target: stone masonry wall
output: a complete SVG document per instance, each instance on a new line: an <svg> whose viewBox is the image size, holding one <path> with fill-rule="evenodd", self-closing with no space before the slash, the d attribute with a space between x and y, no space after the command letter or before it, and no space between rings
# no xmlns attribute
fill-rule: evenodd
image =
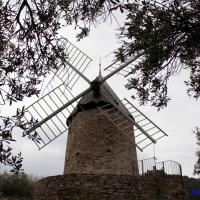
<svg viewBox="0 0 200 200"><path fill-rule="evenodd" d="M79 174L74 174L55 176L45 178L39 181L35 190L36 200L102 200L184 200L184 195L183 188L180 180L171 176L162 175L154 173L155 174L151 174L142 176L130 176L126 175L122 176L106 175Z"/></svg>
<svg viewBox="0 0 200 200"><path fill-rule="evenodd" d="M138 171L136 149L134 138L133 127L132 123L129 119L129 122L126 117L120 113L116 113L119 121L115 121L116 124L120 123L122 124L122 128L127 127L125 132L120 131L114 124L110 121L96 108L80 112L73 118L68 134L66 154L64 172L64 174L77 173L102 174L138 175Z"/></svg>

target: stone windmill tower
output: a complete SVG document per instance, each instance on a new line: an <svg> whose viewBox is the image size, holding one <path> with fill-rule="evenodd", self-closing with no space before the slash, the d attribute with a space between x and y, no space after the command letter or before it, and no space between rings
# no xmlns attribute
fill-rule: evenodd
<svg viewBox="0 0 200 200"><path fill-rule="evenodd" d="M26 121L32 121L33 126L26 132L40 149L46 146L62 134L68 131L68 136L65 159L64 174L57 177L50 177L40 182L38 193L41 197L37 199L47 199L51 200L58 199L62 200L67 199L73 200L80 196L81 187L84 186L83 192L86 190L88 177L95 175L111 175L115 177L111 181L112 185L110 189L115 185L116 177L124 176L126 177L119 180L124 182L127 188L131 186L133 177L139 177L136 148L141 151L161 138L168 135L162 130L134 106L128 99L120 100L116 94L106 82L111 77L122 70L142 55L133 56L126 62L104 77L100 75L94 80L90 81L83 73L85 69L90 63L91 59L68 41L64 40L64 44L68 52L69 57L65 60L67 67L60 69L57 73L52 73L53 77L49 83L52 87L51 91L44 95L30 106L26 108ZM88 83L89 87L74 97L72 89L80 77ZM91 199L86 195L82 200ZM44 194L47 189L50 194ZM56 87L56 83L61 81ZM139 195L139 190L135 192ZM94 197L97 199L98 194ZM91 189L87 189L89 193Z"/></svg>
<svg viewBox="0 0 200 200"><path fill-rule="evenodd" d="M78 104L66 121L69 127L65 164L64 174L75 173L107 174L130 175L137 175L138 173L137 161L136 146L134 138L133 125L131 119L131 113L126 108L106 82L99 86L97 81L101 78L99 76L95 81L98 86L82 97Z"/></svg>

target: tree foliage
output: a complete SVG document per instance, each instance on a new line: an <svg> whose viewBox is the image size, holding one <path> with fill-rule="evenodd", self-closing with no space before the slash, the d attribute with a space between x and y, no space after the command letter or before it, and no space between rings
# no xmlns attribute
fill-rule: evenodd
<svg viewBox="0 0 200 200"><path fill-rule="evenodd" d="M36 182L37 179L31 176L24 173L20 173L17 177L16 175L5 172L5 173L0 174L0 195L6 197L26 197L27 199L31 199L33 198L34 186Z"/></svg>
<svg viewBox="0 0 200 200"><path fill-rule="evenodd" d="M193 132L196 136L197 142L196 143L198 148L196 152L197 160L196 164L194 166L194 174L196 175L200 175L200 128L196 127L196 128Z"/></svg>
<svg viewBox="0 0 200 200"><path fill-rule="evenodd" d="M61 36L58 34L61 27L73 24L81 30L77 37L78 41L88 35L89 30L92 25L105 20L108 16L112 14L112 10L116 10L120 1L116 0L106 1L101 1L97 0L93 1L87 0L73 1L53 0L19 0L15 1L9 0L0 0L0 87L0 97L3 103L12 105L12 102L22 101L26 97L30 97L33 95L38 95L40 91L39 86L44 77L51 71L55 71L66 65L65 59L67 58L67 53L63 45ZM13 140L12 130L16 127L23 129L23 137L28 137L34 141L39 142L36 132L27 135L26 130L30 128L37 122L32 119L28 122L23 121L23 115L26 113L24 109L20 110L18 109L15 116L10 117L4 116L0 116L0 145L1 149L0 159L0 163L13 167L13 171L17 173L21 169L22 155L13 156L12 149L10 144Z"/></svg>
<svg viewBox="0 0 200 200"><path fill-rule="evenodd" d="M126 87L133 90L134 95L142 104L150 102L159 109L167 105L170 98L167 93L167 86L169 78L184 69L190 72L190 79L185 82L188 87L187 92L195 98L200 97L200 75L199 58L200 40L198 36L200 35L200 3L196 0L180 0L168 1L144 0L140 1L134 0L79 0L75 1L69 0L0 0L0 97L3 103L12 105L12 102L21 101L26 97L39 94L40 90L40 85L44 78L51 71L56 71L62 66L66 66L67 51L63 45L62 38L59 32L62 28L71 25L75 26L79 31L76 37L79 40L87 36L92 27L104 22L108 19L115 19L115 13L126 16L126 19L118 32L118 36L122 46L115 53L117 61L123 62L129 57L133 55L142 54L138 63L132 67L132 71L128 76L128 83ZM12 166L15 172L21 169L21 165L22 159L21 155L13 156L10 144L13 140L12 132L15 127L20 127L23 131L23 137L27 137L39 143L37 134L27 135L25 131L38 122L31 119L28 123L22 120L25 110L21 110L17 110L16 115L12 117L0 116L0 163Z"/></svg>
<svg viewBox="0 0 200 200"><path fill-rule="evenodd" d="M188 87L187 92L197 99L200 95L200 55L200 40L199 36L200 32L200 2L193 0L158 1L145 0L140 4L136 4L134 3L127 5L127 19L120 31L121 31L120 37L123 39L123 46L117 51L117 56L123 60L127 57L134 54L143 53L141 60L138 64L133 67L127 86L128 89L134 89L142 104L150 101L152 105L160 108L167 105L167 103L170 99L167 94L167 85L170 77L178 73L183 69L187 69L190 74L190 80L185 82Z"/></svg>

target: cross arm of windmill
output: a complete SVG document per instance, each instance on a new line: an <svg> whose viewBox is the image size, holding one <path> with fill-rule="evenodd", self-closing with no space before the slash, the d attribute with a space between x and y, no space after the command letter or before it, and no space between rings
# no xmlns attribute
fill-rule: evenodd
<svg viewBox="0 0 200 200"><path fill-rule="evenodd" d="M135 61L143 55L142 53L131 57L124 63L114 69L114 70L104 77L99 75L95 80L91 81L83 74L82 68L77 68L76 61L80 54L79 62L84 56L84 60L88 60L89 57L73 45L70 43L69 47L72 47L78 54L72 59L75 54L70 55L66 63L68 67L65 72L55 73L53 77L58 77L62 80L61 84L27 108L28 114L33 118L37 119L39 121L25 133L28 135L37 132L41 140L40 144L36 143L39 149L44 147L65 132L67 132L68 128L64 123L76 110L79 104L90 101L94 101L97 105L102 100L106 102L106 105L101 106L97 106L100 111L100 113L110 120L124 135L128 134L129 127L121 127L122 124L127 122L125 120L131 121L132 126L134 126L137 133L134 139L139 150L143 151L143 149L152 144L164 136L168 135L156 125L126 99L121 101L105 81L121 71L126 67ZM76 76L80 77L88 83L89 87L76 96L72 96L71 89L66 83L66 78L63 78L67 72L69 77L69 70ZM125 121L118 123L115 117L115 112L120 113L122 118L124 117ZM136 121L137 116L131 114L133 109L133 113L137 113L142 119ZM72 86L78 81L77 80L70 86ZM147 122L147 124L142 124L142 122ZM40 114L43 110L44 115ZM95 97L95 92L98 97ZM91 61L90 58L88 64ZM62 87L65 88L63 91Z"/></svg>

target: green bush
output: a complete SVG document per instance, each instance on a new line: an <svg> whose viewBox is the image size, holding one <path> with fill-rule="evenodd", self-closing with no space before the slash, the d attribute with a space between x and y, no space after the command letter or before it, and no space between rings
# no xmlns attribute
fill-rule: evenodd
<svg viewBox="0 0 200 200"><path fill-rule="evenodd" d="M24 173L20 173L19 175L11 174L6 172L2 174L0 174L0 192L1 196L25 197L29 197L30 200L33 196L34 185L37 179L31 176Z"/></svg>

